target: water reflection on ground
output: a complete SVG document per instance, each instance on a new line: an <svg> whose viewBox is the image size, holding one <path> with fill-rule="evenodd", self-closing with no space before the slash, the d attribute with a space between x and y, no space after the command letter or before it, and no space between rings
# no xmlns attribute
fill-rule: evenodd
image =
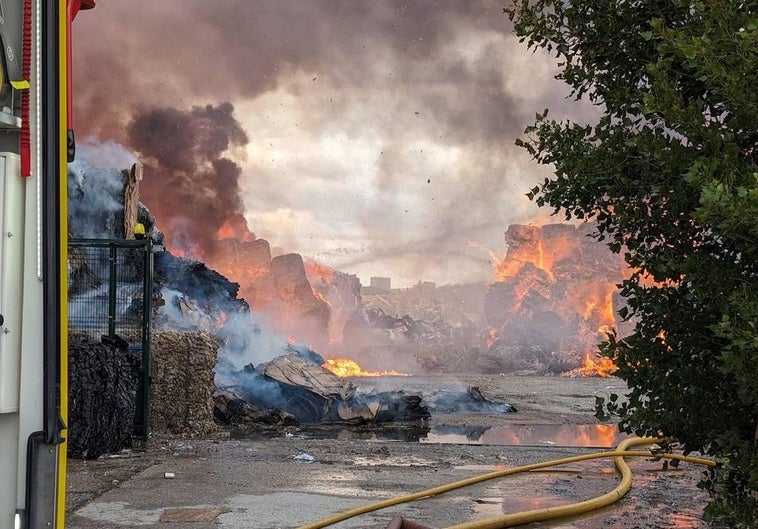
<svg viewBox="0 0 758 529"><path fill-rule="evenodd" d="M634 486L624 500L587 514L551 521L533 523L528 527L541 528L552 528L603 529L607 527L649 527L653 520L660 529L686 528L691 529L702 529L709 526L700 520L703 506L707 500L707 494L699 490L693 490L691 501L686 504L680 504L663 501L660 496L662 489L692 486L682 471L670 470L663 474L644 471L659 467L660 463L636 460L629 463L634 470ZM510 477L506 480L491 483L484 488L481 496L474 500L473 510L479 520L501 515L574 503L589 499L612 489L619 483L616 474L603 472L609 463L588 462L583 464L582 471L574 475L556 472L533 473Z"/></svg>
<svg viewBox="0 0 758 529"><path fill-rule="evenodd" d="M554 445L561 446L594 447L602 448L615 446L627 436L619 432L615 424L587 424L583 425L512 425L492 427L436 427L426 436L419 441L429 443L445 443L532 446Z"/></svg>
<svg viewBox="0 0 758 529"><path fill-rule="evenodd" d="M562 446L608 448L616 446L626 435L619 432L617 426L612 424L585 424L583 425L509 425L493 427L483 426L428 426L365 428L327 427L321 426L303 427L291 434L300 438L378 441L397 441L444 444L471 444L517 446ZM231 432L233 438L277 437L281 435L280 430L268 432L248 429L238 429Z"/></svg>

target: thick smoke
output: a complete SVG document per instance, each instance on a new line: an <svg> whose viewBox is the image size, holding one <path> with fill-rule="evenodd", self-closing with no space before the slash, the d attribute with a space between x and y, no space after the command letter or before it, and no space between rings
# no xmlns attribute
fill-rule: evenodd
<svg viewBox="0 0 758 529"><path fill-rule="evenodd" d="M235 109L229 102L215 106L193 107L187 111L170 108L154 108L137 114L127 127L128 139L131 145L141 156L147 166L147 176L141 188L143 202L148 203L158 219L166 222L166 232L169 244L172 248L202 257L211 254L220 229L230 217L239 221L245 211L240 194L240 177L242 173L240 166L229 157L231 151L248 143L247 136L233 114Z"/></svg>
<svg viewBox="0 0 758 529"><path fill-rule="evenodd" d="M84 142L78 150L76 161L68 166L68 193L69 199L68 210L71 235L75 237L94 238L123 238L123 187L129 168L136 159L123 147L112 142L103 144Z"/></svg>
<svg viewBox="0 0 758 529"><path fill-rule="evenodd" d="M366 279L381 272L403 285L426 279L443 283L486 278L490 270L481 253L466 248L466 239L502 249L502 231L509 223L530 221L541 214L523 196L545 173L512 144L537 112L545 108L579 122L593 117L593 110L565 101L566 89L552 78L557 68L546 54L528 52L513 34L500 2L481 0L354 0L189 2L185 0L111 0L78 17L75 26L75 82L77 122L81 132L128 143L145 156L167 157L163 172L178 171L179 177L163 174L147 177L148 203L171 232L166 215L183 225L184 234L201 226L191 218L196 214L216 225L229 209L245 217L257 234L288 251L296 251ZM205 167L206 176L188 183L186 167L195 155L207 162L212 155L179 135L206 111L199 104L233 102L238 122L224 121L231 146L246 147L248 161L221 168ZM217 196L212 185L231 180L230 196ZM212 197L192 200L198 183L210 187ZM189 204L196 206L190 219L178 222ZM134 124L143 123L139 137L134 137ZM216 114L228 108L223 104L211 107ZM246 132L250 143L230 131ZM219 176L210 183L204 179L215 171ZM222 207L214 214L205 208Z"/></svg>

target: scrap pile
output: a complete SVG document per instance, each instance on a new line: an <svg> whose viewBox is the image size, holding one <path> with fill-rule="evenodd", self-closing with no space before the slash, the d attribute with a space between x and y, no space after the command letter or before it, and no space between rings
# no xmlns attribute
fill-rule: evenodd
<svg viewBox="0 0 758 529"><path fill-rule="evenodd" d="M300 423L381 423L425 420L430 417L428 408L420 394L403 390L361 393L351 381L338 377L321 366L324 360L310 350L306 355L294 350L289 354L281 355L268 362L256 367L246 365L247 376L243 385L221 389L215 398L227 406L229 402L239 398L261 410L276 409L292 415ZM223 409L216 414L223 414Z"/></svg>

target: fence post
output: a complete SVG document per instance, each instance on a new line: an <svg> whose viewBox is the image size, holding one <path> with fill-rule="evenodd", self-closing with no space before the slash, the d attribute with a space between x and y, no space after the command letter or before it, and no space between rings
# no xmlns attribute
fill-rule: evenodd
<svg viewBox="0 0 758 529"><path fill-rule="evenodd" d="M135 419L135 434L143 439L147 440L149 433L150 369L150 352L153 287L153 255L152 240L146 239L144 248L144 269L143 290L142 349L140 372L140 379L138 388L137 403L138 410Z"/></svg>
<svg viewBox="0 0 758 529"><path fill-rule="evenodd" d="M117 272L116 262L117 256L117 250L115 245L111 243L109 246L109 294L108 317L108 337L115 337L116 315Z"/></svg>

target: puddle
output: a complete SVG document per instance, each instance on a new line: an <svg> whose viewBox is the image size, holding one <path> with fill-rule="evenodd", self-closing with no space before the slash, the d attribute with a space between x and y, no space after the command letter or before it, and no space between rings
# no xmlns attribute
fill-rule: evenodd
<svg viewBox="0 0 758 529"><path fill-rule="evenodd" d="M480 497L473 500L472 510L477 520L513 513L564 505L585 500L606 492L617 485L619 479L614 475L589 474L584 472L575 476L555 474L530 474L487 486ZM687 528L696 529L707 527L700 519L700 513L706 500L702 491L695 492L692 502L685 504L668 504L659 500L658 493L667 481L676 480L676 476L667 476L659 480L654 477L635 474L635 485L624 500L599 510L585 514L553 521L538 522L528 525L535 528L561 528L602 529L609 527L630 527L629 521L655 520L655 526L661 529Z"/></svg>
<svg viewBox="0 0 758 529"><path fill-rule="evenodd" d="M385 427L372 429L362 428L348 428L341 426L327 426L305 427L286 435L294 439L323 439L381 441L396 441L443 444L464 444L518 446L560 446L606 448L614 447L627 436L619 432L615 424L586 424L584 425L535 425L475 426L398 427L389 428ZM273 438L282 436L280 431L266 431L247 429L235 429L230 432L231 437L240 439Z"/></svg>
<svg viewBox="0 0 758 529"><path fill-rule="evenodd" d="M493 445L546 446L562 446L608 448L614 447L628 435L619 432L615 424L596 424L594 425L512 425L493 427L439 427L430 431L420 442L427 443L474 444Z"/></svg>

